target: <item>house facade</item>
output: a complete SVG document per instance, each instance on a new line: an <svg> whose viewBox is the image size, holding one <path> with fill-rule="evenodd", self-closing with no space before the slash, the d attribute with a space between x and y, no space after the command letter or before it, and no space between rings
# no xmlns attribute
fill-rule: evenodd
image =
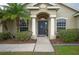
<svg viewBox="0 0 79 59"><path fill-rule="evenodd" d="M28 23L26 24L25 26L24 21L21 20L20 23L20 31L25 31L27 29L30 31L32 31L32 39L35 39L39 36L48 36L49 39L55 39L58 31L64 29L78 29L79 27L79 15L77 14L78 12L78 10L76 10L63 4L59 3L51 3L53 4L47 3L33 3L35 4L31 3L27 3L23 5L27 7L26 8L30 10L31 15L29 16L31 16L31 20L26 22ZM9 26L9 31L13 33L16 32L16 22L15 21L11 23L7 23L8 28ZM0 23L0 32L5 31L5 30Z"/></svg>

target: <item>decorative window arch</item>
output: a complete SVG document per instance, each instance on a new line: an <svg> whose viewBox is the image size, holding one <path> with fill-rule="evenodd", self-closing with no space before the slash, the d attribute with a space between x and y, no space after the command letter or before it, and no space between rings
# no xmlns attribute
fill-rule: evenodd
<svg viewBox="0 0 79 59"><path fill-rule="evenodd" d="M57 31L63 30L66 29L66 19L68 18L60 17L62 18L58 18L57 21Z"/></svg>

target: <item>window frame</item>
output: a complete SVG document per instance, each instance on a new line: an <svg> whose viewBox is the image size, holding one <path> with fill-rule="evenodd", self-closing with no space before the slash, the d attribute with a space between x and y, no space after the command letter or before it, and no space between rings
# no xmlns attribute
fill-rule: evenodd
<svg viewBox="0 0 79 59"><path fill-rule="evenodd" d="M63 18L58 18L57 21L56 25L57 29L57 32L60 30L66 29L67 23L66 25L67 21L66 23L67 18L65 18L61 17ZM58 25L58 22L60 22L60 25ZM58 29L58 27L60 28L62 29Z"/></svg>
<svg viewBox="0 0 79 59"><path fill-rule="evenodd" d="M28 29L29 27L28 26L29 26L29 21L28 20L25 21L25 20L22 19L19 20L19 32L24 32L24 31L28 31ZM24 23L23 24L20 24L20 23L23 20ZM22 28L26 28L26 30L21 30ZM25 23L25 25L23 25ZM27 21L27 22L26 22Z"/></svg>

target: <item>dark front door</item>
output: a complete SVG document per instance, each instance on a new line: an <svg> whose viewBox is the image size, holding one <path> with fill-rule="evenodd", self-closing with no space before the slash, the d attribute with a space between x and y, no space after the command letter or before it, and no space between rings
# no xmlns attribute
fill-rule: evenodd
<svg viewBox="0 0 79 59"><path fill-rule="evenodd" d="M48 22L46 21L38 21L38 35L47 35L48 33Z"/></svg>

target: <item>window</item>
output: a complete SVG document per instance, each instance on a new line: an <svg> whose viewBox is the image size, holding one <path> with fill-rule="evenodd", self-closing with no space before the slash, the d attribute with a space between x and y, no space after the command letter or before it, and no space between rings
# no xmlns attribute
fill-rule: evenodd
<svg viewBox="0 0 79 59"><path fill-rule="evenodd" d="M28 20L25 22L22 18L22 21L21 19L19 23L20 31L20 32L25 31L29 30L28 29Z"/></svg>
<svg viewBox="0 0 79 59"><path fill-rule="evenodd" d="M57 31L59 31L65 29L66 29L66 19L58 19L57 22Z"/></svg>

